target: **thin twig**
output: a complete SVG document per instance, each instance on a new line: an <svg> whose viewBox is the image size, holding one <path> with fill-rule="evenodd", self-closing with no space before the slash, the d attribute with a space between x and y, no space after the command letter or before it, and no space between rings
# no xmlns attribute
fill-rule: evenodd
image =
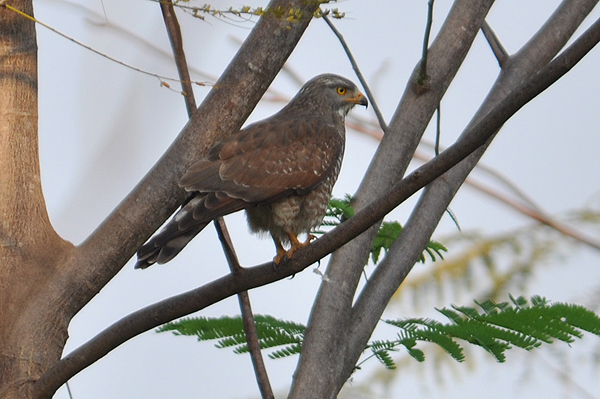
<svg viewBox="0 0 600 399"><path fill-rule="evenodd" d="M514 210L526 216L555 230L559 233L576 240L596 250L600 250L600 243L598 240L579 232L548 214L525 193L513 183L496 171L483 165L478 164L478 169L484 171L492 176L507 187L510 191L520 199L520 201L512 198L498 190L477 181L476 179L469 177L465 180L465 184L482 193L508 206ZM416 151L414 158L427 163L431 158L426 156L422 153Z"/></svg>
<svg viewBox="0 0 600 399"><path fill-rule="evenodd" d="M340 42L349 59L354 70L358 78L365 90L367 96L370 102L375 113L381 128L385 134L387 130L387 124L364 77L361 72L356 61L353 56L351 52L349 47L345 41L342 35L336 28L326 15L323 15L322 17L336 36Z"/></svg>
<svg viewBox="0 0 600 399"><path fill-rule="evenodd" d="M65 382L66 388L70 399L73 399L73 396L68 382L69 381Z"/></svg>
<svg viewBox="0 0 600 399"><path fill-rule="evenodd" d="M419 77L417 82L419 86L423 86L427 79L427 63L429 42L430 36L433 20L433 10L434 0L429 0L428 5L428 12L427 23L425 32L424 37L422 54L422 58L420 66L420 72Z"/></svg>
<svg viewBox="0 0 600 399"><path fill-rule="evenodd" d="M254 368L257 381L263 399L274 399L274 395L271 386L262 355L255 322L254 319L249 296L248 291L243 291L237 294L240 306L245 334L252 363ZM243 269L240 265L234 249L223 218L220 217L215 220L215 226L229 264L231 272L234 274L238 273Z"/></svg>
<svg viewBox="0 0 600 399"><path fill-rule="evenodd" d="M490 188L471 179L469 179L469 185L477 189L482 192L487 194L500 201L504 202L523 214L539 222L540 223L552 228L563 235L574 239L596 250L600 250L600 242L595 239L575 230L541 211L519 203L516 201L498 192L494 192Z"/></svg>
<svg viewBox="0 0 600 399"><path fill-rule="evenodd" d="M237 274L243 269L239 262L233 246L232 241L223 217L219 217L214 220L214 224L217 231L218 236L220 240L227 260L232 273Z"/></svg>
<svg viewBox="0 0 600 399"><path fill-rule="evenodd" d="M501 43L497 36L485 19L481 28L483 33L491 48L499 64L500 68L503 68L510 57L508 53Z"/></svg>
<svg viewBox="0 0 600 399"><path fill-rule="evenodd" d="M160 5L180 77L188 114L190 119L196 109L196 103L190 79L189 71L183 47L183 43L180 26L175 13L172 0L162 0ZM274 397L262 355L255 323L248 293L247 291L241 291L238 295L245 333L259 388L264 399L274 399ZM241 268L230 237L227 227L223 218L219 216L214 223L232 273L240 273Z"/></svg>
<svg viewBox="0 0 600 399"><path fill-rule="evenodd" d="M190 118L196 110L196 104L193 92L190 75L183 46L183 41L181 33L181 29L176 16L172 0L160 1L160 5L168 35L174 55L176 64L181 82L182 90L185 97L185 101L188 115Z"/></svg>

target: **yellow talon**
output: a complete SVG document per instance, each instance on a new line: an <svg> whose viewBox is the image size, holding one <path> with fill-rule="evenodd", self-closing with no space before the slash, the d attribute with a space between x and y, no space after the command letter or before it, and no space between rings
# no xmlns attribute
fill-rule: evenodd
<svg viewBox="0 0 600 399"><path fill-rule="evenodd" d="M310 234L305 242L300 242L295 234L289 232L287 233L291 243L291 248L286 251L281 243L278 239L274 238L275 243L277 250L277 254L273 260L275 265L279 265L283 258L287 256L288 259L290 259L295 251L308 245L312 240L316 238L314 235Z"/></svg>

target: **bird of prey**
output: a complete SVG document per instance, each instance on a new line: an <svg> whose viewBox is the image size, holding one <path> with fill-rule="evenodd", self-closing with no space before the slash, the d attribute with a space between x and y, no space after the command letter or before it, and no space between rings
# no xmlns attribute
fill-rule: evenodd
<svg viewBox="0 0 600 399"><path fill-rule="evenodd" d="M250 230L255 233L270 233L278 250L274 260L278 265L284 257L291 257L294 251L308 244L311 235L305 243L298 241L298 236L320 225L325 214L332 190L340 169L345 143L345 116L357 104L367 106L368 102L356 85L346 78L331 74L322 74L308 81L288 104L273 116L250 125L215 144L204 157L191 166L178 183L190 194L180 209L163 229L139 249L136 268L146 268L155 263L166 263L172 259L209 223L215 218L245 209ZM289 250L284 249L284 244L289 245Z"/></svg>

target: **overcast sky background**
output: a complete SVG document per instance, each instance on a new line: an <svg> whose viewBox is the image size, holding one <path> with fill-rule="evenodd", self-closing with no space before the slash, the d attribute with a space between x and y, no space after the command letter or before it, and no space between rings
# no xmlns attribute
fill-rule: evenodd
<svg viewBox="0 0 600 399"><path fill-rule="evenodd" d="M87 237L160 157L187 121L183 98L178 92L162 87L157 79L125 68L38 26L39 70L40 151L43 184L51 220L61 236L77 244ZM483 163L503 173L537 201L547 212L557 215L587 204L599 204L600 92L600 49L594 49L573 71L509 120L484 157ZM70 385L75 399L118 398L169 398L180 397L245 399L259 397L249 358L187 338L148 332L124 344L71 380ZM562 382L555 370L568 371L582 388L600 398L600 380L590 352L600 346L599 338L586 335L582 343L577 341L558 364L551 348L539 349L534 356L510 350L506 364L498 364L477 350L467 363L444 365L412 362L393 385L393 390L376 397L515 398L590 398L579 387ZM177 74L158 4L148 0L37 0L35 6L36 18L105 54L142 69L174 78ZM332 5L347 15L335 24L345 37L370 85L387 121L392 116L410 73L419 59L428 1L345 0ZM229 272L213 228L209 226L172 262L143 271L134 270L132 260L72 322L66 353L74 349L117 320L149 304L199 286ZM253 22L234 22L208 17L203 21L178 11L193 80L215 82L253 26ZM500 72L495 59L480 33L465 63L442 101L442 145L449 145L458 137ZM541 294L553 300L586 303L598 288L600 259L597 252L574 246L575 252L539 270L524 295ZM304 81L320 73L337 73L358 82L337 39L322 20L314 20L287 63ZM298 276L250 292L255 312L305 323L321 278L309 268ZM497 0L487 19L509 52L519 49L551 14L559 2L548 0ZM451 206L464 231L505 232L532 223L515 212L469 188L462 188ZM344 165L333 195L354 193L377 145L377 140L349 130ZM249 235L242 213L226 218L243 265L256 265L273 257L273 242ZM266 362L276 391L285 393L296 365L295 358ZM454 303L470 306L472 296L437 298L420 298L423 315L443 318L428 310ZM206 317L239 314L236 297L199 312ZM282 72L271 87L291 98L300 87ZM283 104L262 101L247 122L262 119L279 109ZM436 0L433 39L453 2ZM209 3L219 9L266 5L267 1L216 1ZM373 359L354 378L356 386L383 368ZM410 213L414 199L396 209L392 217L404 222ZM445 216L435 236L457 232L452 220ZM371 108L352 111L360 118L375 119ZM195 87L198 104L211 87ZM389 317L404 317L411 311L407 305ZM69 398L63 386L54 398ZM393 330L385 331L378 337L394 338ZM600 16L597 9L583 27ZM432 125L425 138L433 140Z"/></svg>

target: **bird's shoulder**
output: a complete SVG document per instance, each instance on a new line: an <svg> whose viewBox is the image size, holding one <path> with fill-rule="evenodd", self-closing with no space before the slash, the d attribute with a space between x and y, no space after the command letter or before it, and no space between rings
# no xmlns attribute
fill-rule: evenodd
<svg viewBox="0 0 600 399"><path fill-rule="evenodd" d="M284 152L289 151L297 151L299 146L330 146L337 142L341 144L344 140L344 122L339 118L326 118L309 114L291 115L277 114L272 117L251 124L214 146L209 153L208 158L212 160L226 160L232 157L241 156L246 153L253 153L254 156L266 149L270 151L275 150Z"/></svg>

